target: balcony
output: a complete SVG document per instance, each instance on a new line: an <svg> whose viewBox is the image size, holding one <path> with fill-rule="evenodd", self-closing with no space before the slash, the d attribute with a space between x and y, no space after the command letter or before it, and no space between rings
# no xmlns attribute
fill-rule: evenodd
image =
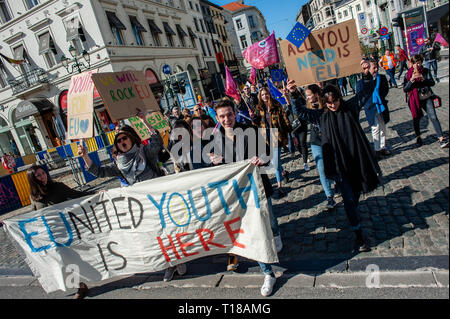
<svg viewBox="0 0 450 319"><path fill-rule="evenodd" d="M44 84L48 84L49 81L48 74L45 70L41 69L35 69L30 71L29 71L18 77L12 80L8 80L8 84L10 85L14 95L19 95L23 93L32 89L36 89L41 88Z"/></svg>

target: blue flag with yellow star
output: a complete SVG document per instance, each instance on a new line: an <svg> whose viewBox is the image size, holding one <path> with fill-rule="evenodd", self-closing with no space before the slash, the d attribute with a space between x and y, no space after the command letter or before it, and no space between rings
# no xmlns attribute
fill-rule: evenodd
<svg viewBox="0 0 450 319"><path fill-rule="evenodd" d="M297 23L294 27L289 34L286 39L293 44L298 48L301 46L311 32L310 30L299 22L297 22Z"/></svg>
<svg viewBox="0 0 450 319"><path fill-rule="evenodd" d="M281 92L276 88L270 79L267 79L268 87L273 98L275 99L283 105L289 104L288 103Z"/></svg>

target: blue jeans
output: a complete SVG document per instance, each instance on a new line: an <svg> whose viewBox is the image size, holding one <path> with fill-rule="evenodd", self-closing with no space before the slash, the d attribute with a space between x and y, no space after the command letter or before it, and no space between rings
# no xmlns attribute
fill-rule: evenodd
<svg viewBox="0 0 450 319"><path fill-rule="evenodd" d="M273 211L272 201L270 197L266 199L269 201L268 202L270 219L272 231L274 237L279 236L279 227L278 222L276 217L274 216ZM262 262L258 262L259 265L261 269L264 274L269 275L273 272L270 264L267 264Z"/></svg>
<svg viewBox="0 0 450 319"><path fill-rule="evenodd" d="M437 68L438 68L437 64L437 60L434 60L430 61L425 61L424 63L424 67L430 70L431 73L431 68L433 68L434 78L437 79Z"/></svg>
<svg viewBox="0 0 450 319"><path fill-rule="evenodd" d="M391 68L393 69L386 70L387 73L389 77L392 84L392 85L397 86L397 84L395 78L395 68Z"/></svg>
<svg viewBox="0 0 450 319"><path fill-rule="evenodd" d="M271 162L276 171L275 173L277 182L280 183L282 179L282 175L283 169L281 161L281 149L280 147L276 149L275 148L274 153Z"/></svg>
<svg viewBox="0 0 450 319"><path fill-rule="evenodd" d="M323 160L322 147L318 145L315 145L311 144L311 150L318 169L321 183L327 197L332 197L334 196L334 192L331 187L331 181L326 177L325 173Z"/></svg>
<svg viewBox="0 0 450 319"><path fill-rule="evenodd" d="M340 189L344 204L344 209L346 212L347 217L354 231L360 228L359 215L358 206L359 204L360 192L354 192L348 180L345 176L339 176L336 181L336 183L339 188Z"/></svg>

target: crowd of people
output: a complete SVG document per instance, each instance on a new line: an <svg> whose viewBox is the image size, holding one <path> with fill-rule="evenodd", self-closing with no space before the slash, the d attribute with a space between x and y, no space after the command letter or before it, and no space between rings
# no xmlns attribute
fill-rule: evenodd
<svg viewBox="0 0 450 319"><path fill-rule="evenodd" d="M190 141L196 136L201 138L208 128L221 135L220 140L224 147L229 139L232 143L232 161L236 160L237 152L235 131L239 128L243 130L251 128L265 140L263 153L274 147L272 159L266 162L260 156L250 156L248 141L244 143L244 159L250 160L253 165L263 167L273 165L277 188L273 187L267 174L261 175L269 208L270 221L277 251L281 251L283 247L280 231L271 198L281 198L287 195L282 183L290 183L290 173L282 166L281 155L283 150L294 154L298 152L301 156L304 172L309 170L309 149L306 139L309 130L312 157L316 165L328 210L336 206L335 194L340 192L348 220L355 234L353 249L356 253L370 250L370 244L362 233L358 209L360 194L374 191L381 183L383 175L377 160L391 156L386 137L386 124L390 121L389 106L386 98L391 87L398 87L394 71L398 62L388 49L381 59L366 58L361 61L361 73L348 77L354 96L348 99L343 98L350 93L346 89L347 81L341 80L298 87L294 80L288 80L282 92L289 104L283 105L273 97L267 87L244 86L240 101L224 98L216 103L209 99L203 104L196 104L192 110L173 107L166 115L173 132L184 128ZM173 159L176 173L228 163L223 156L210 152L208 160L194 161L192 147L175 159L172 152L175 146L185 142L182 136L172 132L167 148L158 132L149 126L151 138L144 144L130 126L124 125L118 129L114 142L113 155L114 161L108 165L99 166L90 159L83 145L79 145L79 155L83 157L89 172L99 177L118 176L123 186L161 177L169 173L164 167L169 158ZM432 122L442 148L450 144L444 136L433 105L431 89L435 84L431 71L427 66L431 65L436 73L433 63L422 65L431 59L432 49L423 55L416 55L411 58L401 56L399 63L400 70L398 80L406 68L403 87L413 119L412 123L417 139L417 146L422 145L420 134L420 122L424 110ZM66 187L52 181L44 167L34 166L28 170L33 207L37 209L86 195L86 192L66 191ZM270 296L276 281L271 265L258 263L265 276L261 291L262 296ZM186 263L165 270L164 281L171 281L175 274L182 275L187 271ZM360 113L363 108L372 134L373 148L359 123ZM227 270L237 271L239 261L237 256L229 255ZM88 293L88 287L83 282L76 296L81 299ZM389 79L378 71L381 67L385 69ZM207 141L202 139L202 148Z"/></svg>

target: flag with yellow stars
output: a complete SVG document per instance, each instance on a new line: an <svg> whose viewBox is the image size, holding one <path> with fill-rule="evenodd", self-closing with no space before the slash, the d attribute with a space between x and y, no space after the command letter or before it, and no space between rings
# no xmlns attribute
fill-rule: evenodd
<svg viewBox="0 0 450 319"><path fill-rule="evenodd" d="M297 23L289 34L286 39L293 44L298 48L300 48L303 43L311 32L310 30L299 22L297 22Z"/></svg>

